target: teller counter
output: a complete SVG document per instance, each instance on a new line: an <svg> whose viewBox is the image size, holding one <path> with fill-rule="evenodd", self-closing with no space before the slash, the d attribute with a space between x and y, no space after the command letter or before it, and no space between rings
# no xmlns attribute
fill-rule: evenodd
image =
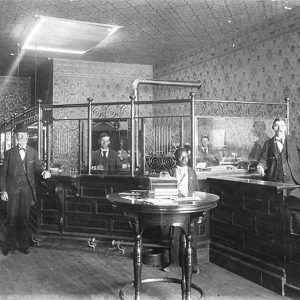
<svg viewBox="0 0 300 300"><path fill-rule="evenodd" d="M196 169L196 173L199 184L199 189L202 191L209 192L209 183L207 179L210 177L215 177L228 178L246 176L254 176L256 175L251 175L247 169L240 169L233 165L221 165L217 166L212 166L208 168L202 169Z"/></svg>
<svg viewBox="0 0 300 300"><path fill-rule="evenodd" d="M132 235L127 219L113 210L106 197L111 193L124 191L130 189L144 189L148 187L149 179L145 177L131 177L127 175L99 174L97 175L56 175L41 182L38 186L38 202L36 212L37 216L36 221L36 233L67 235L76 237L81 236L97 236L106 237L113 239L128 237Z"/></svg>
<svg viewBox="0 0 300 300"><path fill-rule="evenodd" d="M210 261L254 282L278 293L284 296L290 293L296 293L300 296L300 268L299 255L300 251L299 226L297 218L299 219L300 199L290 196L286 192L300 186L259 180L258 175L242 174L235 177L216 176L207 178L209 192L220 196L219 204L211 213L211 228Z"/></svg>
<svg viewBox="0 0 300 300"><path fill-rule="evenodd" d="M48 240L56 240L67 239L74 240L83 239L85 240L94 238L97 241L115 242L116 245L121 244L134 246L134 237L127 218L121 213L113 208L106 197L111 194L131 190L144 190L149 189L149 177L145 176L138 176L105 174L81 175L64 175L54 174L51 178L43 181L38 186L38 202L36 206L32 211L31 218L36 235L45 238L44 243ZM197 224L196 233L198 256L200 262L207 262L209 255L209 214L205 213L202 218L202 222ZM157 227L150 228L149 226L144 234L144 239L146 244L159 244L166 245L170 242L162 240L161 232Z"/></svg>
<svg viewBox="0 0 300 300"><path fill-rule="evenodd" d="M132 178L130 175L114 174L70 175L64 175L54 174L51 178L43 181L39 184L37 189L39 200L36 207L32 210L31 219L36 235L41 235L47 239L56 239L67 238L72 240L81 239L89 239L94 238L99 241L114 241L122 243L122 241L133 241L134 239L128 220L120 212L113 209L106 197L110 194L135 189L144 190L149 188L149 177L145 176L136 176ZM209 243L209 217L206 213L195 232L198 234L198 251L200 261L208 261ZM160 229L154 228L148 228L144 235L146 242L167 244L169 241L161 241Z"/></svg>

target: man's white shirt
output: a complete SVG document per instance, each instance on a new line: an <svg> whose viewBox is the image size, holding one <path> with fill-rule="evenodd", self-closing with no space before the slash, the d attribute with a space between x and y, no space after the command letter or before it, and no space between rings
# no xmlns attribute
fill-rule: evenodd
<svg viewBox="0 0 300 300"><path fill-rule="evenodd" d="M186 166L180 167L182 166L177 166L176 169L176 177L178 181L178 189L181 193L184 196L188 196L188 166Z"/></svg>

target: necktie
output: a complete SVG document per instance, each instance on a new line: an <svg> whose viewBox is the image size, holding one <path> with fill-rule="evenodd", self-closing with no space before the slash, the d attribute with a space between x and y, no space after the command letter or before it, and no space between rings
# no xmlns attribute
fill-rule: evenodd
<svg viewBox="0 0 300 300"><path fill-rule="evenodd" d="M108 168L107 167L107 150L103 150L102 152L101 165L103 165L104 169Z"/></svg>
<svg viewBox="0 0 300 300"><path fill-rule="evenodd" d="M204 147L204 153L207 154L208 152L208 148L206 147Z"/></svg>

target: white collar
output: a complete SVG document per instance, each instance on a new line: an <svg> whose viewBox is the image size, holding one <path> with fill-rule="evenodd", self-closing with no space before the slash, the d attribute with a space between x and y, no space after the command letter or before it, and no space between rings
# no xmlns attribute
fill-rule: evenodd
<svg viewBox="0 0 300 300"><path fill-rule="evenodd" d="M282 138L275 136L275 141L282 141L283 144L285 142L285 138L286 138L284 134Z"/></svg>
<svg viewBox="0 0 300 300"><path fill-rule="evenodd" d="M181 166L177 165L177 168L180 170L184 171L188 169L188 168L187 164L186 166Z"/></svg>

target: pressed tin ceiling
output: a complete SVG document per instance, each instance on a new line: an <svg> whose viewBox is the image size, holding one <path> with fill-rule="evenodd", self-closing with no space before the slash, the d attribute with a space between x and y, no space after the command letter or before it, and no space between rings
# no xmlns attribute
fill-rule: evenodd
<svg viewBox="0 0 300 300"><path fill-rule="evenodd" d="M299 19L300 0L105 0L0 0L0 75L8 75L9 68L20 52L18 45L21 40L24 30L36 15L67 19L80 21L123 26L98 47L82 55L59 54L48 52L25 53L21 60L27 62L28 69L36 59L52 57L143 64L162 64L174 59L179 55L193 49L203 50L234 39L265 27L274 22L280 23L281 20L290 16Z"/></svg>

